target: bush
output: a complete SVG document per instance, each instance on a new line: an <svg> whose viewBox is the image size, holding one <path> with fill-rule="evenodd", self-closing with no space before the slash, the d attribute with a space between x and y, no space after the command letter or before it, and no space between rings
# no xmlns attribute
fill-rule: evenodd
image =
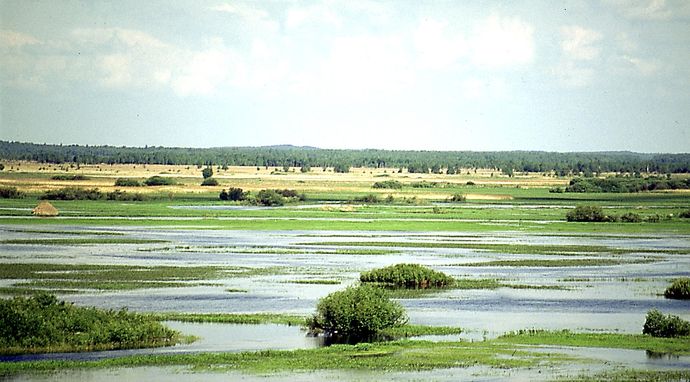
<svg viewBox="0 0 690 382"><path fill-rule="evenodd" d="M98 200L106 198L103 193L99 192L97 188L87 189L78 188L74 187L67 187L60 189L56 190L52 190L46 191L42 196L41 194L40 199L49 200Z"/></svg>
<svg viewBox="0 0 690 382"><path fill-rule="evenodd" d="M573 210L569 211L566 215L566 220L570 222L601 222L608 221L611 219L603 214L601 207L595 206L578 206Z"/></svg>
<svg viewBox="0 0 690 382"><path fill-rule="evenodd" d="M222 200L237 201L245 200L246 199L246 195L241 188L230 188L226 193L226 190L222 190L220 194L220 199Z"/></svg>
<svg viewBox="0 0 690 382"><path fill-rule="evenodd" d="M202 170L202 175L204 179L207 179L212 177L213 173L213 171L211 167L207 167Z"/></svg>
<svg viewBox="0 0 690 382"><path fill-rule="evenodd" d="M60 175L55 175L50 178L53 180L74 181L88 180L89 178L83 175L79 174L72 175L64 174L58 174Z"/></svg>
<svg viewBox="0 0 690 382"><path fill-rule="evenodd" d="M454 279L446 274L434 270L417 264L397 264L392 266L382 268L374 269L368 272L365 272L360 275L360 281L365 282L382 283L400 287L414 288L443 287L454 284Z"/></svg>
<svg viewBox="0 0 690 382"><path fill-rule="evenodd" d="M307 320L307 324L312 332L324 332L328 335L343 336L349 336L359 338L364 338L378 333L385 329L401 326L408 322L404 309L400 304L389 299L387 293L383 289L365 285L347 287L345 290L332 293L320 300L317 305L317 311L314 316Z"/></svg>
<svg viewBox="0 0 690 382"><path fill-rule="evenodd" d="M400 182L395 180L387 180L385 181L375 182L372 187L376 189L402 189L404 185Z"/></svg>
<svg viewBox="0 0 690 382"><path fill-rule="evenodd" d="M474 186L476 185L475 182L471 181L466 182L466 185L469 186Z"/></svg>
<svg viewBox="0 0 690 382"><path fill-rule="evenodd" d="M262 190L257 193L255 198L253 199L253 203L257 205L268 206L280 206L284 205L285 201L284 197L275 190Z"/></svg>
<svg viewBox="0 0 690 382"><path fill-rule="evenodd" d="M143 182L147 186L154 186L169 185L173 185L175 184L175 180L171 178L164 177L158 176L153 176L148 178Z"/></svg>
<svg viewBox="0 0 690 382"><path fill-rule="evenodd" d="M681 337L690 335L690 322L683 320L679 316L670 315L664 316L660 311L653 309L647 313L646 320L643 329L643 334L648 334L654 337L663 337L667 338L674 337Z"/></svg>
<svg viewBox="0 0 690 382"><path fill-rule="evenodd" d="M685 211L684 211L679 214L678 216L681 218L690 218L690 209Z"/></svg>
<svg viewBox="0 0 690 382"><path fill-rule="evenodd" d="M369 194L359 197L357 197L353 200L356 202L368 203L370 204L381 203L381 199L375 194Z"/></svg>
<svg viewBox="0 0 690 382"><path fill-rule="evenodd" d="M630 212L629 212L620 216L620 221L628 223L639 223L643 221L642 217L638 214Z"/></svg>
<svg viewBox="0 0 690 382"><path fill-rule="evenodd" d="M554 188L550 188L549 191L551 193L564 193L564 189L561 187L552 187Z"/></svg>
<svg viewBox="0 0 690 382"><path fill-rule="evenodd" d="M117 178L114 185L117 187L140 187L144 185L139 181L135 179L129 178Z"/></svg>
<svg viewBox="0 0 690 382"><path fill-rule="evenodd" d="M466 196L462 194L455 194L453 195L446 200L449 202L465 202L466 200Z"/></svg>
<svg viewBox="0 0 690 382"><path fill-rule="evenodd" d="M123 310L118 311L81 307L77 307L69 303L58 301L56 297L42 292L30 298L0 299L0 347L6 352L15 352L43 350L82 350L128 348L151 346L173 345L177 339L178 333L165 327L153 318Z"/></svg>
<svg viewBox="0 0 690 382"><path fill-rule="evenodd" d="M685 300L690 299L690 278L684 277L685 278L680 278L673 281L671 286L670 286L665 290L664 295L666 298L673 299L681 299Z"/></svg>
<svg viewBox="0 0 690 382"><path fill-rule="evenodd" d="M207 177L209 178L206 178L202 181L201 186L218 186L219 184L219 182L215 179L211 177Z"/></svg>
<svg viewBox="0 0 690 382"><path fill-rule="evenodd" d="M115 190L106 194L106 200L125 201L143 201L147 199L143 194L139 193L128 193L124 191L119 190Z"/></svg>
<svg viewBox="0 0 690 382"><path fill-rule="evenodd" d="M4 186L0 188L0 198L5 199L19 199L25 197L25 193L18 191L16 187L12 187Z"/></svg>

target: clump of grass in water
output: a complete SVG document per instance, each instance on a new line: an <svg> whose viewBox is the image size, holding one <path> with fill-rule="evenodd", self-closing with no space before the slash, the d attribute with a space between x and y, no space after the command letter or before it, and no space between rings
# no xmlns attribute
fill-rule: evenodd
<svg viewBox="0 0 690 382"><path fill-rule="evenodd" d="M10 300L0 300L0 353L10 354L119 349L165 346L175 345L182 339L179 333L167 328L157 321L141 314L127 312L125 309L118 311L109 310L105 311L94 308L78 307L59 300L53 295L42 293L29 298L16 297Z"/></svg>
<svg viewBox="0 0 690 382"><path fill-rule="evenodd" d="M364 283L380 283L400 287L413 288L442 287L451 286L455 281L453 278L443 273L418 264L397 264L388 267L380 268L365 272L360 275L360 281Z"/></svg>
<svg viewBox="0 0 690 382"><path fill-rule="evenodd" d="M664 297L671 299L680 299L685 300L690 299L690 278L684 277L673 280L672 285L667 288L664 293Z"/></svg>

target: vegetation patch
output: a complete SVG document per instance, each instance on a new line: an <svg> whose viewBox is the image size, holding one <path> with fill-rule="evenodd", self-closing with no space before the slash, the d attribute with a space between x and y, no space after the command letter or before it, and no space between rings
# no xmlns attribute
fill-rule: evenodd
<svg viewBox="0 0 690 382"><path fill-rule="evenodd" d="M139 187L143 186L142 182L136 179L130 178L117 178L114 184L114 186L119 187Z"/></svg>
<svg viewBox="0 0 690 382"><path fill-rule="evenodd" d="M117 311L80 307L58 300L55 296L47 294L39 294L29 298L18 297L8 300L0 299L0 353L10 354L119 349L164 346L173 345L181 340L180 334L165 327L158 321L141 314L131 313L124 309Z"/></svg>
<svg viewBox="0 0 690 382"><path fill-rule="evenodd" d="M8 186L1 186L0 189L0 199L20 199L25 197L27 195L23 192L19 191L16 187Z"/></svg>
<svg viewBox="0 0 690 382"><path fill-rule="evenodd" d="M665 290L664 295L666 298L673 299L678 299L685 300L690 299L690 278L684 277L673 280L672 284Z"/></svg>
<svg viewBox="0 0 690 382"><path fill-rule="evenodd" d="M387 181L383 181L375 182L372 187L372 188L377 189L395 189L399 190L403 188L403 184L401 182L394 180L385 180Z"/></svg>
<svg viewBox="0 0 690 382"><path fill-rule="evenodd" d="M300 280L292 280L286 281L283 283L296 284L303 284L310 285L308 284L321 285L337 285L341 284L341 280L323 279L302 279Z"/></svg>
<svg viewBox="0 0 690 382"><path fill-rule="evenodd" d="M411 288L443 287L452 286L454 279L443 273L418 264L398 264L387 267L380 268L365 272L360 275L360 281L366 283L378 283L400 287Z"/></svg>
<svg viewBox="0 0 690 382"><path fill-rule="evenodd" d="M562 380L576 382L590 382L594 381L611 382L687 382L690 378L690 370L641 370L636 368L634 369L609 371L600 373L593 375L588 375L568 376Z"/></svg>
<svg viewBox="0 0 690 382"><path fill-rule="evenodd" d="M459 266L478 267L566 267L602 266L610 266L628 264L639 264L650 263L658 260L650 258L643 259L630 260L603 258L597 258L591 259L531 259L509 260L499 260L462 264L458 264Z"/></svg>
<svg viewBox="0 0 690 382"><path fill-rule="evenodd" d="M210 313L207 314L197 313L157 313L147 315L159 321L171 321L207 323L249 324L281 324L293 326L304 325L305 317L301 316L282 314L261 313L249 314Z"/></svg>
<svg viewBox="0 0 690 382"><path fill-rule="evenodd" d="M17 293L21 293L24 288L47 288L68 289L81 288L101 290L108 290L191 286L198 285L190 282L217 278L229 270L227 269L215 267L183 267L161 266L151 267L115 265L84 265L11 263L0 266L0 279L7 280L22 280L14 286L18 288ZM6 290L12 292L13 287Z"/></svg>
<svg viewBox="0 0 690 382"><path fill-rule="evenodd" d="M648 312L646 318L643 329L643 334L647 334L653 337L663 337L667 338L674 337L685 337L690 336L690 322L686 321L675 315L668 315L664 316L660 311L653 309ZM690 339L686 338L686 341L690 347Z"/></svg>
<svg viewBox="0 0 690 382"><path fill-rule="evenodd" d="M67 181L81 181L90 179L87 176L79 174L59 174L51 177L52 180Z"/></svg>
<svg viewBox="0 0 690 382"><path fill-rule="evenodd" d="M297 371L336 370L367 370L412 371L483 366L505 369L543 366L573 359L564 356L521 350L493 343L481 342L470 343L462 342L444 342L436 343L427 341L399 340L400 341L377 343L362 343L355 345L336 345L315 349L284 351L271 350L256 352L234 353L210 353L146 356L134 356L94 361L43 361L0 363L0 375L8 375L29 371L33 372L50 371L72 368L104 368L185 365L196 369L235 370L264 374L269 373Z"/></svg>
<svg viewBox="0 0 690 382"><path fill-rule="evenodd" d="M66 246L73 245L90 245L113 244L143 244L164 243L169 242L165 240L151 239L121 238L102 238L64 238L14 239L0 240L1 244L34 245Z"/></svg>
<svg viewBox="0 0 690 382"><path fill-rule="evenodd" d="M569 186L565 188L565 192L582 192L595 193L599 192L608 193L629 193L647 191L685 189L690 189L690 178L681 179L669 177L648 177L644 178L640 177L616 176L617 177L599 178L575 178L570 181Z"/></svg>
<svg viewBox="0 0 690 382"><path fill-rule="evenodd" d="M336 337L347 337L357 339L362 339L378 334L385 329L401 326L408 322L404 309L399 303L389 300L388 296L384 290L366 285L348 287L342 291L334 292L323 298L318 302L315 314L307 320L307 325L312 333L322 332L329 336Z"/></svg>
<svg viewBox="0 0 690 382"><path fill-rule="evenodd" d="M152 176L148 178L143 182L147 186L163 186L172 185L176 184L176 180L170 177L164 177L156 175L157 176Z"/></svg>
<svg viewBox="0 0 690 382"><path fill-rule="evenodd" d="M620 349L627 349L646 350L659 353L690 354L690 342L685 338L657 338L649 335L639 334L599 333L576 333L568 330L554 331L539 330L532 329L517 331L500 336L495 341L499 343L539 345L573 346L578 347L600 347Z"/></svg>

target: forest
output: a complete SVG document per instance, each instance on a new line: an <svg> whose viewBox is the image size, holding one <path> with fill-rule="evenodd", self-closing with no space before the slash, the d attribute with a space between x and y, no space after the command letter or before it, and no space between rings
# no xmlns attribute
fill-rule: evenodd
<svg viewBox="0 0 690 382"><path fill-rule="evenodd" d="M533 151L409 151L368 149L348 150L289 146L193 148L169 147L131 147L40 144L5 141L0 141L0 160L24 160L50 163L107 164L141 164L238 166L287 167L333 167L341 171L350 167L393 168L404 168L413 173L425 173L429 172L454 174L462 169L490 168L511 176L516 172L554 172L560 175L580 174L587 176L604 172L627 173L690 173L690 154L664 154L621 152L555 152Z"/></svg>

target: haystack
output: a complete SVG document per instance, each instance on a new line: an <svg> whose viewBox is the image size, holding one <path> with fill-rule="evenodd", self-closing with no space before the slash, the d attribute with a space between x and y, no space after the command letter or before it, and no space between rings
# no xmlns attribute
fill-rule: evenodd
<svg viewBox="0 0 690 382"><path fill-rule="evenodd" d="M52 216L56 216L58 215L58 211L53 205L46 201L42 201L32 211L33 215L38 216L42 216L47 217Z"/></svg>

